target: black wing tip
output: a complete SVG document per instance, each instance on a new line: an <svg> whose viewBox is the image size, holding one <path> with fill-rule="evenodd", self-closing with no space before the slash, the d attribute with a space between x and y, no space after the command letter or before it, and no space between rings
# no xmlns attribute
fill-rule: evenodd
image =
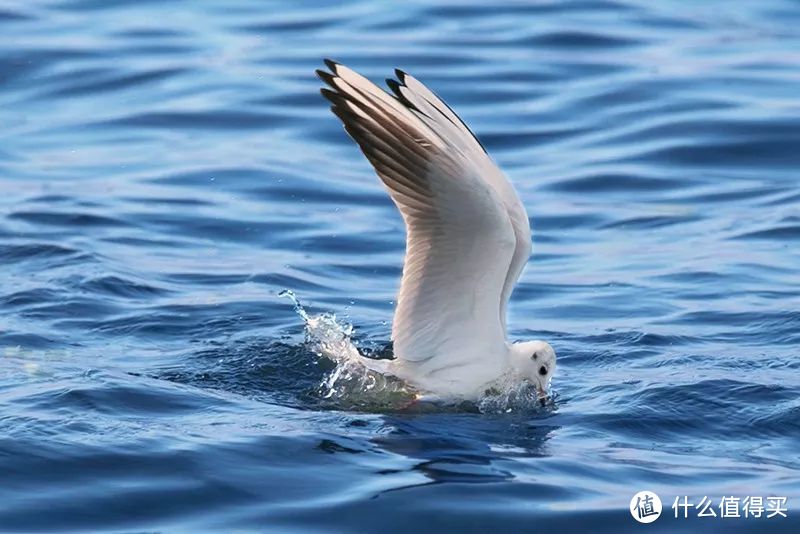
<svg viewBox="0 0 800 534"><path fill-rule="evenodd" d="M402 93L401 87L406 87L401 83L394 79L388 78L385 80L387 85L391 90L396 98L406 106L414 108L414 107Z"/></svg>
<svg viewBox="0 0 800 534"><path fill-rule="evenodd" d="M315 72L318 77L325 83L333 88L336 76L327 71L320 69L315 70Z"/></svg>
<svg viewBox="0 0 800 534"><path fill-rule="evenodd" d="M341 107L343 98L340 94L333 90L324 87L319 90L321 94L331 105L332 111L334 108Z"/></svg>
<svg viewBox="0 0 800 534"><path fill-rule="evenodd" d="M335 74L340 63L336 62L336 61L329 58L324 58L323 60L326 66Z"/></svg>
<svg viewBox="0 0 800 534"><path fill-rule="evenodd" d="M405 77L408 75L402 69L396 68L394 69L395 75L401 83L405 83Z"/></svg>
<svg viewBox="0 0 800 534"><path fill-rule="evenodd" d="M402 81L398 82L396 79L387 78L386 81L387 86L391 89L394 95L402 104L408 108L416 111L426 116L429 116L421 110L403 94L401 88L407 87Z"/></svg>
<svg viewBox="0 0 800 534"><path fill-rule="evenodd" d="M341 99L341 95L334 90L324 87L320 88L320 92L322 96L334 104L338 104L337 100Z"/></svg>
<svg viewBox="0 0 800 534"><path fill-rule="evenodd" d="M387 85L396 95L400 96L400 84L397 80L390 78L386 78L385 81Z"/></svg>

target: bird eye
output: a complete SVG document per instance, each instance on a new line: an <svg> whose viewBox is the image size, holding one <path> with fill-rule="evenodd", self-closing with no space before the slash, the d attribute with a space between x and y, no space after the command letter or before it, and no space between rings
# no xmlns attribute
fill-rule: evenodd
<svg viewBox="0 0 800 534"><path fill-rule="evenodd" d="M539 374L543 376L547 374L547 370L546 366L541 366L539 369Z"/></svg>
<svg viewBox="0 0 800 534"><path fill-rule="evenodd" d="M538 354L537 353L533 353L532 358L530 359L535 360L538 358Z"/></svg>

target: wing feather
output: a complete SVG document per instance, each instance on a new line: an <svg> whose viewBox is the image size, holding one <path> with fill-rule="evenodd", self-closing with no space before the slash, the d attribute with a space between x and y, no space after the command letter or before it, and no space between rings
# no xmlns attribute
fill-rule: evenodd
<svg viewBox="0 0 800 534"><path fill-rule="evenodd" d="M329 87L321 92L332 104L332 109L373 166L403 217L407 230L406 255L392 332L395 354L401 360L431 373L485 359L488 351L498 351L505 342L505 319L506 287L519 247L518 229L508 210L503 188L486 179L487 168L497 169L460 119L430 91L407 75L400 76L402 83L390 83L396 96L390 95L359 74L337 63L326 61L330 72L318 71L319 76Z"/></svg>
<svg viewBox="0 0 800 534"><path fill-rule="evenodd" d="M506 315L508 303L514 287L531 254L531 228L526 211L513 187L494 162L478 139L452 109L432 91L412 76L399 69L395 71L399 81L387 80L388 84L398 99L402 102L423 122L440 132L453 149L461 151L480 172L481 176L502 200L512 224L516 241L515 251L504 284L500 310L503 326L506 327Z"/></svg>

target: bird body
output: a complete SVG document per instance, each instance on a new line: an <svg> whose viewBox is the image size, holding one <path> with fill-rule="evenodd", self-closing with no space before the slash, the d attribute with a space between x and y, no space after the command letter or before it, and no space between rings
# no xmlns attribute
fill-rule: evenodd
<svg viewBox="0 0 800 534"><path fill-rule="evenodd" d="M531 253L531 232L526 210L512 186L470 130L445 103L419 81L401 71L396 71L398 79L386 81L394 94L390 95L356 72L333 61L325 61L330 71L316 71L329 88L321 89L333 110L374 168L402 216L406 227L406 252L392 330L395 359L381 362L364 358L366 367L399 377L421 391L445 398L478 399L492 384L510 374L531 382L543 396L555 367L555 351L545 342L509 344L506 340L506 309L513 288Z"/></svg>

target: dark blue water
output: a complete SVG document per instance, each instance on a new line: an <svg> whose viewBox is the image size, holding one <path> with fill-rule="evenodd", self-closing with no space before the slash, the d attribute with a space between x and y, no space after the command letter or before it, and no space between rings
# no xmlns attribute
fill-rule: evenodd
<svg viewBox="0 0 800 534"><path fill-rule="evenodd" d="M315 2L52 0L0 4L0 531L137 530L424 531L449 527L463 531L545 532L555 527L595 531L705 529L800 531L800 13L794 0L727 2L538 1L491 8L488 3ZM279 292L291 288L313 313L332 312L355 326L355 336L365 347L387 343L404 246L402 222L365 161L321 99L313 70L331 56L380 81L400 66L430 85L465 119L514 182L533 220L534 254L511 301L511 337L549 339L559 354L556 407L538 413L410 413L352 409L323 398L318 386L331 369L304 341L303 323ZM674 519L670 505L681 495L718 502L724 496L787 496L787 519ZM632 494L645 489L657 492L665 505L661 519L639 528L627 511Z"/></svg>

